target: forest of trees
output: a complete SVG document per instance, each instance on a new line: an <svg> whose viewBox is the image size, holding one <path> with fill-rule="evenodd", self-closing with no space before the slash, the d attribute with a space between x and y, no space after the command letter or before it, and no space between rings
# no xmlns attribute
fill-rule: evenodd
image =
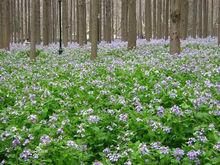
<svg viewBox="0 0 220 165"><path fill-rule="evenodd" d="M92 41L92 45L94 46L101 41L111 42L115 39L121 39L128 42L128 49L133 49L136 45L136 38L144 38L148 41L152 39L163 39L167 40L170 36L171 43L170 54L180 53L180 39L184 40L188 37L199 38L205 38L209 36L217 36L220 38L220 0L130 0L61 0L61 5L62 39L64 46L68 46L68 42L76 42L81 46L87 43L87 41ZM10 43L22 43L26 41L31 41L33 51L36 44L42 43L46 46L52 43L57 43L59 40L59 0L1 0L0 5L0 48L5 48L9 49ZM96 55L96 47L92 52L94 59ZM220 44L219 39L217 44Z"/></svg>

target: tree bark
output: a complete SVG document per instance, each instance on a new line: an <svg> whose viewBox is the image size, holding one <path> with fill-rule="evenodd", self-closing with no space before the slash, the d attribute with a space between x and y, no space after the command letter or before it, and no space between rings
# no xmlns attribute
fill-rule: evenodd
<svg viewBox="0 0 220 165"><path fill-rule="evenodd" d="M121 9L121 37L123 41L127 41L128 37L128 27L127 29L128 25L128 4L126 0L122 0Z"/></svg>
<svg viewBox="0 0 220 165"><path fill-rule="evenodd" d="M220 0L218 0L218 44L220 47Z"/></svg>
<svg viewBox="0 0 220 165"><path fill-rule="evenodd" d="M202 32L203 26L202 19L203 21L202 16L202 0L198 0L198 37L201 38L202 38Z"/></svg>
<svg viewBox="0 0 220 165"><path fill-rule="evenodd" d="M197 0L193 0L193 6L192 10L193 8L192 14L193 12L192 25L192 37L195 38L196 38L196 33L197 27L196 29L197 25L197 4L198 4Z"/></svg>
<svg viewBox="0 0 220 165"><path fill-rule="evenodd" d="M165 11L166 9L165 18L165 40L168 40L169 34L169 15L170 11L169 13L170 9L169 7L170 1L171 0L166 0L166 5L165 3L166 6Z"/></svg>
<svg viewBox="0 0 220 165"><path fill-rule="evenodd" d="M91 45L92 43L91 48L91 59L94 60L97 58L97 52L98 36L98 16L99 10L98 12L99 8L99 3L98 1L100 0L91 0L92 6L92 30L91 28L92 32L92 40Z"/></svg>
<svg viewBox="0 0 220 165"><path fill-rule="evenodd" d="M180 52L180 27L181 13L180 8L181 4L181 0L171 0L171 25L170 48L170 54L179 54Z"/></svg>
<svg viewBox="0 0 220 165"><path fill-rule="evenodd" d="M151 0L145 0L145 37L147 41L151 41L150 40L152 36L152 15L151 11L152 13L151 6Z"/></svg>
<svg viewBox="0 0 220 165"><path fill-rule="evenodd" d="M130 0L128 3L128 11L129 17L128 15L129 19L129 23L128 38L128 49L130 50L136 48L137 31L137 27L136 12L136 0Z"/></svg>
<svg viewBox="0 0 220 165"><path fill-rule="evenodd" d="M86 44L86 16L85 18L86 14L86 5L85 0L79 0L78 4L79 6L78 5L79 13L79 18L78 16L79 20L79 45L82 46L85 44Z"/></svg>
<svg viewBox="0 0 220 165"><path fill-rule="evenodd" d="M31 48L30 57L31 60L35 60L36 58L36 28L35 24L36 20L36 0L32 0L31 3L31 46L30 44Z"/></svg>
<svg viewBox="0 0 220 165"><path fill-rule="evenodd" d="M111 23L112 21L111 18L112 20L111 15L111 0L105 0L106 2L105 1L105 6L102 6L105 8L104 19L104 40L108 42L109 44L111 41L111 37L112 25Z"/></svg>
<svg viewBox="0 0 220 165"><path fill-rule="evenodd" d="M63 17L62 21L63 37L63 43L66 48L68 45L68 28L69 30L68 25L68 1L66 0L62 0L62 17Z"/></svg>
<svg viewBox="0 0 220 165"><path fill-rule="evenodd" d="M157 39L161 39L162 37L162 21L161 17L162 13L162 1L161 0L157 0Z"/></svg>

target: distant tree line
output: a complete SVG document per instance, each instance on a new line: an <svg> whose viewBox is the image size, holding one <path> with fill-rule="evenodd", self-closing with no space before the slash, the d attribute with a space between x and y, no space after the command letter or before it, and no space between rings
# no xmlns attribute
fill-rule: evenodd
<svg viewBox="0 0 220 165"><path fill-rule="evenodd" d="M220 0L61 0L62 4L61 16L62 22L62 39L64 46L68 46L68 42L77 42L81 47L89 41L96 45L102 41L110 42L118 38L128 42L128 49L132 49L136 47L136 39L139 38L149 41L152 39L170 39L171 44L170 49L171 54L180 53L180 40L183 40L190 36L194 38L205 38L209 36L218 36L218 43L220 46ZM58 0L0 0L0 49L4 48L9 49L12 42L17 43L22 43L28 40L34 45L42 43L46 46L52 43L57 43L59 38L59 11ZM95 53L96 48L91 52ZM96 54L91 57L95 58Z"/></svg>

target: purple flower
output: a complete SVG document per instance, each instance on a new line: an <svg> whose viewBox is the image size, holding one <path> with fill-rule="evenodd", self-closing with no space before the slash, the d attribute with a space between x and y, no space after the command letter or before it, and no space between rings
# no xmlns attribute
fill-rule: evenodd
<svg viewBox="0 0 220 165"><path fill-rule="evenodd" d="M159 149L162 155L163 154L168 154L169 152L169 148L167 147L160 147Z"/></svg>
<svg viewBox="0 0 220 165"><path fill-rule="evenodd" d="M68 141L67 142L67 146L73 148L77 149L78 147L78 146L74 141L70 140Z"/></svg>
<svg viewBox="0 0 220 165"><path fill-rule="evenodd" d="M180 149L181 148L176 148L173 152L173 156L178 160L180 160L184 155L184 150Z"/></svg>
<svg viewBox="0 0 220 165"><path fill-rule="evenodd" d="M31 150L25 150L20 154L20 158L26 160L32 155L30 151Z"/></svg>
<svg viewBox="0 0 220 165"><path fill-rule="evenodd" d="M128 115L126 114L120 114L119 116L119 120L125 122L127 121L128 117Z"/></svg>
<svg viewBox="0 0 220 165"><path fill-rule="evenodd" d="M93 123L98 123L100 120L101 119L97 116L92 115L88 117L88 122Z"/></svg>
<svg viewBox="0 0 220 165"><path fill-rule="evenodd" d="M171 109L171 110L174 114L178 116L182 116L183 115L183 111L182 113L181 110L178 106L174 105Z"/></svg>
<svg viewBox="0 0 220 165"><path fill-rule="evenodd" d="M192 146L196 141L196 139L194 138L189 138L188 142L186 143L190 146Z"/></svg>
<svg viewBox="0 0 220 165"><path fill-rule="evenodd" d="M47 144L51 142L51 138L47 135L43 135L40 139L40 142L44 144Z"/></svg>
<svg viewBox="0 0 220 165"><path fill-rule="evenodd" d="M92 164L94 165L103 165L101 162L97 161Z"/></svg>
<svg viewBox="0 0 220 165"><path fill-rule="evenodd" d="M220 142L219 142L213 146L213 150L214 149L218 151L220 151Z"/></svg>
<svg viewBox="0 0 220 165"><path fill-rule="evenodd" d="M161 106L157 108L157 115L160 117L162 117L164 113L164 108Z"/></svg>
<svg viewBox="0 0 220 165"><path fill-rule="evenodd" d="M20 143L20 138L16 137L12 142L13 147L14 147L18 146L21 142Z"/></svg>
<svg viewBox="0 0 220 165"><path fill-rule="evenodd" d="M148 154L149 153L149 149L148 149L146 144L141 144L139 148L140 151L142 155Z"/></svg>
<svg viewBox="0 0 220 165"><path fill-rule="evenodd" d="M32 122L32 123L36 123L37 120L37 116L35 115L30 115L29 117L28 115L28 120Z"/></svg>
<svg viewBox="0 0 220 165"><path fill-rule="evenodd" d="M190 160L196 160L199 158L197 157L201 155L201 151L200 150L196 151L194 150L192 150L188 152L187 155Z"/></svg>

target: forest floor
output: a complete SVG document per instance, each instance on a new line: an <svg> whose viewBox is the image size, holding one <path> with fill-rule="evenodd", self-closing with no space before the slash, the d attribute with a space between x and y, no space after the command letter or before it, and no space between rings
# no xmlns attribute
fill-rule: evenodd
<svg viewBox="0 0 220 165"><path fill-rule="evenodd" d="M178 55L169 55L169 42L160 40L147 43L143 40L138 40L138 49L131 51L126 51L126 43L117 41L111 44L101 43L99 47L98 59L94 63L90 59L90 45L80 48L75 44L71 44L65 49L63 55L58 55L58 45L53 45L46 47L39 46L37 62L30 62L28 56L28 45L11 44L11 52L0 52L0 162L8 164L36 164L40 163L47 164L127 164L188 164L199 163L220 164L219 154L220 150L220 82L220 50L217 46L216 39L209 38L207 39L188 39L182 43L182 53Z"/></svg>

